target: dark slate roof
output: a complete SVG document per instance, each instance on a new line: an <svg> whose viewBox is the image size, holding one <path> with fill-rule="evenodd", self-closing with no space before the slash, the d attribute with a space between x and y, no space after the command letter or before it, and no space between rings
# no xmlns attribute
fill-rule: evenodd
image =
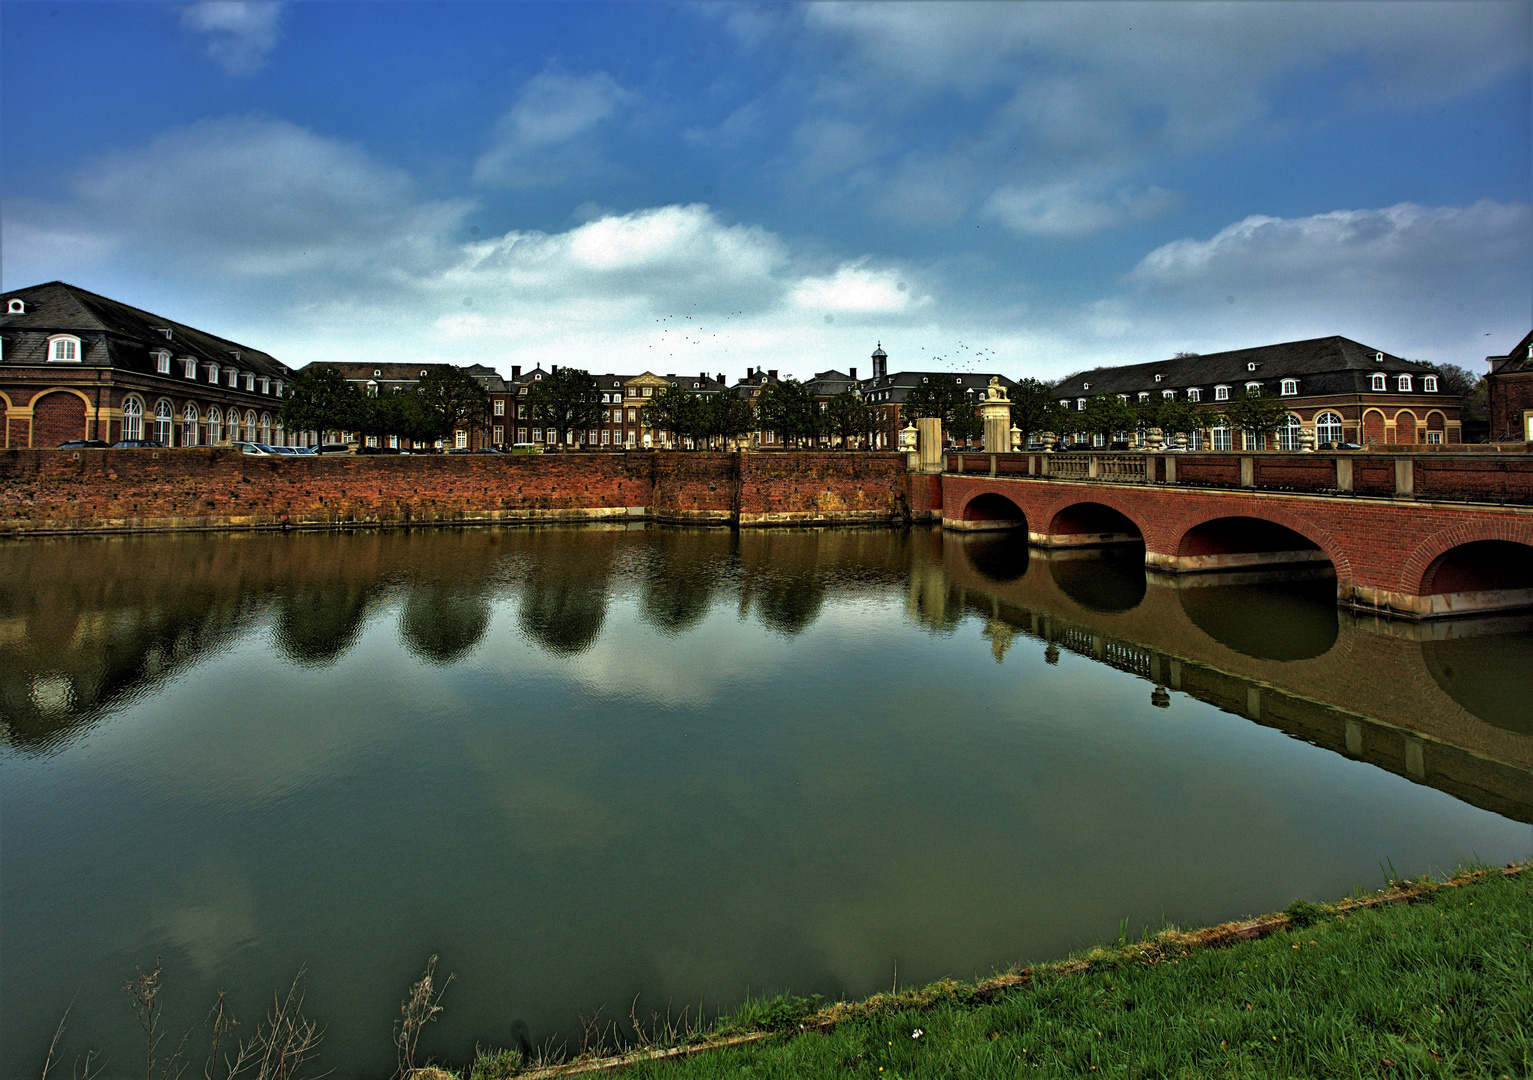
<svg viewBox="0 0 1533 1080"><path fill-rule="evenodd" d="M1490 356L1486 358L1492 373L1497 375L1533 372L1533 331L1531 331L1505 356Z"/></svg>
<svg viewBox="0 0 1533 1080"><path fill-rule="evenodd" d="M833 369L815 374L806 384L817 397L833 397L844 392L856 392L859 382L851 375Z"/></svg>
<svg viewBox="0 0 1533 1080"><path fill-rule="evenodd" d="M335 369L349 381L362 383L375 382L389 389L414 385L430 369L449 365L427 362L380 362L316 361L307 366ZM463 369L490 392L505 392L506 386L496 369L482 364L472 364Z"/></svg>
<svg viewBox="0 0 1533 1080"><path fill-rule="evenodd" d="M716 378L701 372L694 376L669 374L664 377L673 384L687 391L701 394L718 393L727 389L727 385L723 380L722 375Z"/></svg>
<svg viewBox="0 0 1533 1080"><path fill-rule="evenodd" d="M156 372L155 355L164 348L176 359L189 356L280 380L291 380L294 371L265 352L110 299L69 284L57 281L6 292L0 298L0 332L4 338L4 355L6 363L46 363L46 337L56 333L69 333L81 337L82 363L148 373ZM26 310L20 314L8 314L11 299L23 300Z"/></svg>
<svg viewBox="0 0 1533 1080"><path fill-rule="evenodd" d="M778 377L775 370L755 369L748 369L748 374L737 381L732 389L739 397L749 399L759 394L760 389L766 385L781 381Z"/></svg>
<svg viewBox="0 0 1533 1080"><path fill-rule="evenodd" d="M1197 387L1205 392L1204 400L1212 400L1211 388L1217 385L1241 387L1250 382L1261 382L1264 391L1277 392L1277 382L1283 378L1298 378L1300 395L1371 392L1369 376L1378 371L1419 375L1437 373L1431 365L1405 360L1341 336L1336 336L1123 366L1099 368L1073 375L1055 384L1054 389L1061 399L1090 397L1100 393L1131 394L1148 391L1181 390Z"/></svg>
<svg viewBox="0 0 1533 1080"><path fill-rule="evenodd" d="M1000 384L1008 389L1017 385L1014 380L998 373L976 373L941 371L902 371L879 378L861 380L859 384L864 399L875 404L902 402L913 387L930 380L950 380L957 383L971 399L980 400L992 377L997 378Z"/></svg>

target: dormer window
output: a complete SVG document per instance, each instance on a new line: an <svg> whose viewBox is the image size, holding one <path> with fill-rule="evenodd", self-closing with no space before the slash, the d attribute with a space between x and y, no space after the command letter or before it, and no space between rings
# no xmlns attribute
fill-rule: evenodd
<svg viewBox="0 0 1533 1080"><path fill-rule="evenodd" d="M1157 374L1154 376L1154 380L1157 384L1161 382L1163 378L1163 374Z"/></svg>
<svg viewBox="0 0 1533 1080"><path fill-rule="evenodd" d="M215 362L211 362L207 365L208 373L208 381L212 384L217 385L219 381L220 366Z"/></svg>
<svg viewBox="0 0 1533 1080"><path fill-rule="evenodd" d="M229 388L237 388L238 384L238 377L239 373L237 368L230 368L227 373L227 384Z"/></svg>
<svg viewBox="0 0 1533 1080"><path fill-rule="evenodd" d="M1137 400L1140 402L1148 402L1150 394L1146 391L1142 391L1138 393Z"/></svg>
<svg viewBox="0 0 1533 1080"><path fill-rule="evenodd" d="M11 299L8 303L8 314L25 314L25 302L20 299Z"/></svg>
<svg viewBox="0 0 1533 1080"><path fill-rule="evenodd" d="M381 376L381 369L375 369L373 373L373 377L377 378Z"/></svg>
<svg viewBox="0 0 1533 1080"><path fill-rule="evenodd" d="M1067 399L1061 399L1059 403L1062 408L1068 410L1071 408L1071 402Z"/></svg>
<svg viewBox="0 0 1533 1080"><path fill-rule="evenodd" d="M156 355L156 369L158 373L165 374L169 374L171 370L171 354L167 351L160 350Z"/></svg>
<svg viewBox="0 0 1533 1080"><path fill-rule="evenodd" d="M1128 403L1129 399L1127 394L1119 393L1121 394L1116 395L1121 402Z"/></svg>
<svg viewBox="0 0 1533 1080"><path fill-rule="evenodd" d="M1423 392L1437 392L1437 376L1423 376Z"/></svg>
<svg viewBox="0 0 1533 1080"><path fill-rule="evenodd" d="M1229 399L1230 386L1226 385L1216 385L1214 389L1214 399L1217 401L1224 401Z"/></svg>
<svg viewBox="0 0 1533 1080"><path fill-rule="evenodd" d="M244 375L244 389L248 392L253 392L255 388L255 377L253 372L246 372Z"/></svg>
<svg viewBox="0 0 1533 1080"><path fill-rule="evenodd" d="M189 358L183 358L184 376L189 379L196 379L197 360Z"/></svg>
<svg viewBox="0 0 1533 1080"><path fill-rule="evenodd" d="M1261 386L1259 382L1248 382L1245 386L1246 397L1256 397L1260 396Z"/></svg>
<svg viewBox="0 0 1533 1080"><path fill-rule="evenodd" d="M1402 392L1410 392L1412 389L1412 379L1410 375L1402 374L1397 377L1397 389Z"/></svg>
<svg viewBox="0 0 1533 1080"><path fill-rule="evenodd" d="M1083 411L1086 406L1086 398L1078 398L1076 402L1076 407L1078 411Z"/></svg>
<svg viewBox="0 0 1533 1080"><path fill-rule="evenodd" d="M274 395L280 398L283 394L283 380L276 380L274 387Z"/></svg>
<svg viewBox="0 0 1533 1080"><path fill-rule="evenodd" d="M163 333L167 341L173 340L173 333L172 329L168 327L162 328L154 328L159 332Z"/></svg>
<svg viewBox="0 0 1533 1080"><path fill-rule="evenodd" d="M81 355L80 341L78 337L66 335L59 335L49 339L48 358L50 362L79 362Z"/></svg>
<svg viewBox="0 0 1533 1080"><path fill-rule="evenodd" d="M1280 395L1296 395L1298 392L1298 383L1297 379L1289 378L1281 380L1280 391Z"/></svg>
<svg viewBox="0 0 1533 1080"><path fill-rule="evenodd" d="M1091 388L1090 382L1083 382L1083 390L1089 391Z"/></svg>
<svg viewBox="0 0 1533 1080"><path fill-rule="evenodd" d="M1175 390L1165 390L1161 392L1163 400L1170 401L1175 401Z"/></svg>
<svg viewBox="0 0 1533 1080"><path fill-rule="evenodd" d="M269 377L262 377L260 381L262 394L270 395L271 390L271 382Z"/></svg>
<svg viewBox="0 0 1533 1080"><path fill-rule="evenodd" d="M423 378L427 376L427 372L424 368L420 372L420 377Z"/></svg>
<svg viewBox="0 0 1533 1080"><path fill-rule="evenodd" d="M1192 388L1187 390L1187 400L1190 402L1201 402L1201 389L1197 388Z"/></svg>
<svg viewBox="0 0 1533 1080"><path fill-rule="evenodd" d="M1255 372L1259 365L1255 362L1249 362L1247 366L1248 368L1248 372Z"/></svg>
<svg viewBox="0 0 1533 1080"><path fill-rule="evenodd" d="M1375 391L1383 391L1387 389L1387 383L1386 376L1382 373L1375 373L1371 379L1371 389Z"/></svg>
<svg viewBox="0 0 1533 1080"><path fill-rule="evenodd" d="M365 391L368 397L376 397L378 393L378 383L373 380L369 380L365 385Z"/></svg>

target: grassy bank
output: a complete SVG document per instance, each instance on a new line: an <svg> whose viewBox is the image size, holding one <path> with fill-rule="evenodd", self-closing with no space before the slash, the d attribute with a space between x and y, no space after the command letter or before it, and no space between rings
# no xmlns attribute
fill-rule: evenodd
<svg viewBox="0 0 1533 1080"><path fill-rule="evenodd" d="M702 1035L618 1057L589 1058L518 1075L548 1077L623 1068L627 1075L665 1078L864 1076L870 1078L1064 1076L1182 1077L1533 1076L1533 870L1462 873L1449 882L1399 882L1383 893L1326 905L1296 904L1280 915L1188 933L1175 930L975 984L947 983L830 1006L789 997L755 1002ZM514 1055L482 1057L473 1072L481 1079L511 1074Z"/></svg>

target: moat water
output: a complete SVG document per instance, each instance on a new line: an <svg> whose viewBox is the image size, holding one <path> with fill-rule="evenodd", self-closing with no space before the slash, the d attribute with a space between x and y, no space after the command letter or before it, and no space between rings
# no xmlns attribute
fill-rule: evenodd
<svg viewBox="0 0 1533 1080"><path fill-rule="evenodd" d="M1118 937L1119 927L1203 924L1382 885L1385 875L1448 871L1463 861L1503 862L1533 854L1533 630L1525 617L1423 627L1361 619L1335 609L1333 579L1146 578L1138 550L1049 558L1011 537L868 530L732 531L614 527L26 540L0 548L0 1075L34 1078L65 1008L64 1067L88 1046L105 1050L111 1075L142 1064L123 981L161 957L168 1042L194 1028L188 1054L200 1073L208 1004L225 987L247 1034L273 991L306 971L308 1013L327 1025L322 1062L342 1077L387 1077L400 999L432 953L454 978L422 1051L461 1065L478 1045L536 1044L578 1033L580 1014L714 1010L769 990L851 997L946 976L966 979Z"/></svg>

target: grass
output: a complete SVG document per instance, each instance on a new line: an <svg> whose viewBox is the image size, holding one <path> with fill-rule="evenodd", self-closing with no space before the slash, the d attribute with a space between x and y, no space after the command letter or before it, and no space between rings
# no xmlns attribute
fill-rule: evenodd
<svg viewBox="0 0 1533 1080"><path fill-rule="evenodd" d="M557 1069L531 1069L520 1076L550 1076L622 1066L633 1077L866 1077L870 1080L951 1077L1533 1077L1533 872L1478 870L1443 882L1398 882L1384 892L1324 906L1298 901L1281 915L1189 933L1169 930L1139 943L1125 943L977 983L940 982L924 988L833 1005L792 997L753 1001L688 1044L650 1047L620 1058L576 1060Z"/></svg>

